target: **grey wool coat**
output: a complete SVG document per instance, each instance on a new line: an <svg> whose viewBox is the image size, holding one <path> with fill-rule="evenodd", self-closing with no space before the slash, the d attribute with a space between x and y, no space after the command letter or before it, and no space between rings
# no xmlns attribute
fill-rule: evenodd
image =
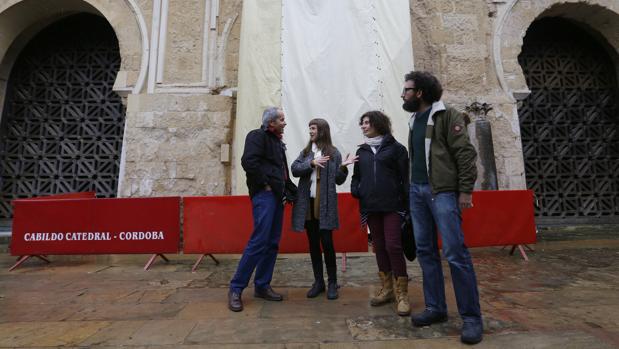
<svg viewBox="0 0 619 349"><path fill-rule="evenodd" d="M320 169L320 179L319 229L331 230L339 228L339 224L337 200L336 185L344 183L348 174L348 169L341 166L342 158L338 150L334 147L334 152L331 156L325 167ZM300 178L298 185L298 198L294 205L292 213L292 230L300 232L304 231L307 213L310 208L310 197L311 175L314 169L311 166L311 162L314 158L314 153L310 151L306 156L302 151L291 167L292 176Z"/></svg>

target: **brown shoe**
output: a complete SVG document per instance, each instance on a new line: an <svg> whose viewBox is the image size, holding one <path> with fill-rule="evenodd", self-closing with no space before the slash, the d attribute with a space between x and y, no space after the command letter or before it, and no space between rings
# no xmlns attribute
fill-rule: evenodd
<svg viewBox="0 0 619 349"><path fill-rule="evenodd" d="M254 296L254 297L258 298L262 298L269 301L280 301L284 300L282 295L277 293L269 286L265 287L267 288L261 289L255 289Z"/></svg>
<svg viewBox="0 0 619 349"><path fill-rule="evenodd" d="M230 290L228 294L228 307L230 310L235 312L239 312L243 310L243 305L240 293Z"/></svg>

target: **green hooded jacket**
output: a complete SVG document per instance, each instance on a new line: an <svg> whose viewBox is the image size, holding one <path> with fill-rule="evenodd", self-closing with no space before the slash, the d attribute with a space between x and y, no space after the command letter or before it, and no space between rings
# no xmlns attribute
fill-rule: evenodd
<svg viewBox="0 0 619 349"><path fill-rule="evenodd" d="M445 106L442 101L433 103L426 127L425 144L425 155L429 181L434 194L451 191L467 193L472 193L477 175L476 160L477 154L468 137L467 126L463 114L453 108ZM414 123L415 113L413 113L409 121L409 137L408 141L410 161L412 165L413 158L411 133Z"/></svg>

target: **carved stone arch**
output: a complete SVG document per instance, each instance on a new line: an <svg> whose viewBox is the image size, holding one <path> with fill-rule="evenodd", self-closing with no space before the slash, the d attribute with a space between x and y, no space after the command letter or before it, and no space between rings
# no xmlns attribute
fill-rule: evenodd
<svg viewBox="0 0 619 349"><path fill-rule="evenodd" d="M494 33L493 52L496 72L501 87L510 99L520 100L526 97L529 92L523 72L518 62L518 57L520 53L527 30L535 20L546 17L561 17L573 20L595 36L599 37L608 48L613 58L619 64L619 3L615 0L591 0L586 3L576 0L559 1L555 0L545 0L527 1L511 0L506 6L499 19Z"/></svg>
<svg viewBox="0 0 619 349"><path fill-rule="evenodd" d="M39 31L55 21L76 13L91 13L105 18L113 29L119 44L121 63L114 85L114 90L123 97L123 103L127 103L125 98L129 93L138 94L143 90L147 73L149 48L148 31L142 10L138 5L137 0L44 0L6 0L0 4L0 66L0 120L2 117L7 83L13 66L19 54L22 50ZM121 162L121 173L124 166Z"/></svg>
<svg viewBox="0 0 619 349"><path fill-rule="evenodd" d="M121 67L115 83L115 90L122 95L130 93L139 93L144 85L148 61L148 43L147 28L141 11L134 0L115 1L101 0L47 0L42 7L42 2L37 0L9 0L0 5L0 31L3 35L0 41L0 92L4 91L4 85L16 58L21 50L37 32L51 23L69 15L82 12L94 14L105 18L114 30L119 42L121 58Z"/></svg>
<svg viewBox="0 0 619 349"><path fill-rule="evenodd" d="M223 85L231 87L238 85L238 72L241 22L240 17L241 10L239 4L236 12L226 19L223 28L220 39L219 50L218 54L220 63L219 73L220 79L220 85Z"/></svg>
<svg viewBox="0 0 619 349"><path fill-rule="evenodd" d="M538 224L566 224L613 223L619 220L618 182L617 175L619 168L619 89L617 83L617 52L598 31L568 16L559 16L555 9L551 9L533 22L528 30L518 58L531 93L518 103L518 113L526 175L527 187L535 192L538 199L536 210Z"/></svg>

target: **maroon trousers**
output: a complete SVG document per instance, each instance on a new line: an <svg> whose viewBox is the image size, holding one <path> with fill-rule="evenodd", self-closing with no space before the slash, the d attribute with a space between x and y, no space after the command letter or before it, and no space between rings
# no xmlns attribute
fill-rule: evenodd
<svg viewBox="0 0 619 349"><path fill-rule="evenodd" d="M406 265L402 247L401 225L402 219L397 212L374 212L368 214L368 225L371 233L373 246L375 251L378 268L380 272L392 272L395 277L407 276Z"/></svg>

